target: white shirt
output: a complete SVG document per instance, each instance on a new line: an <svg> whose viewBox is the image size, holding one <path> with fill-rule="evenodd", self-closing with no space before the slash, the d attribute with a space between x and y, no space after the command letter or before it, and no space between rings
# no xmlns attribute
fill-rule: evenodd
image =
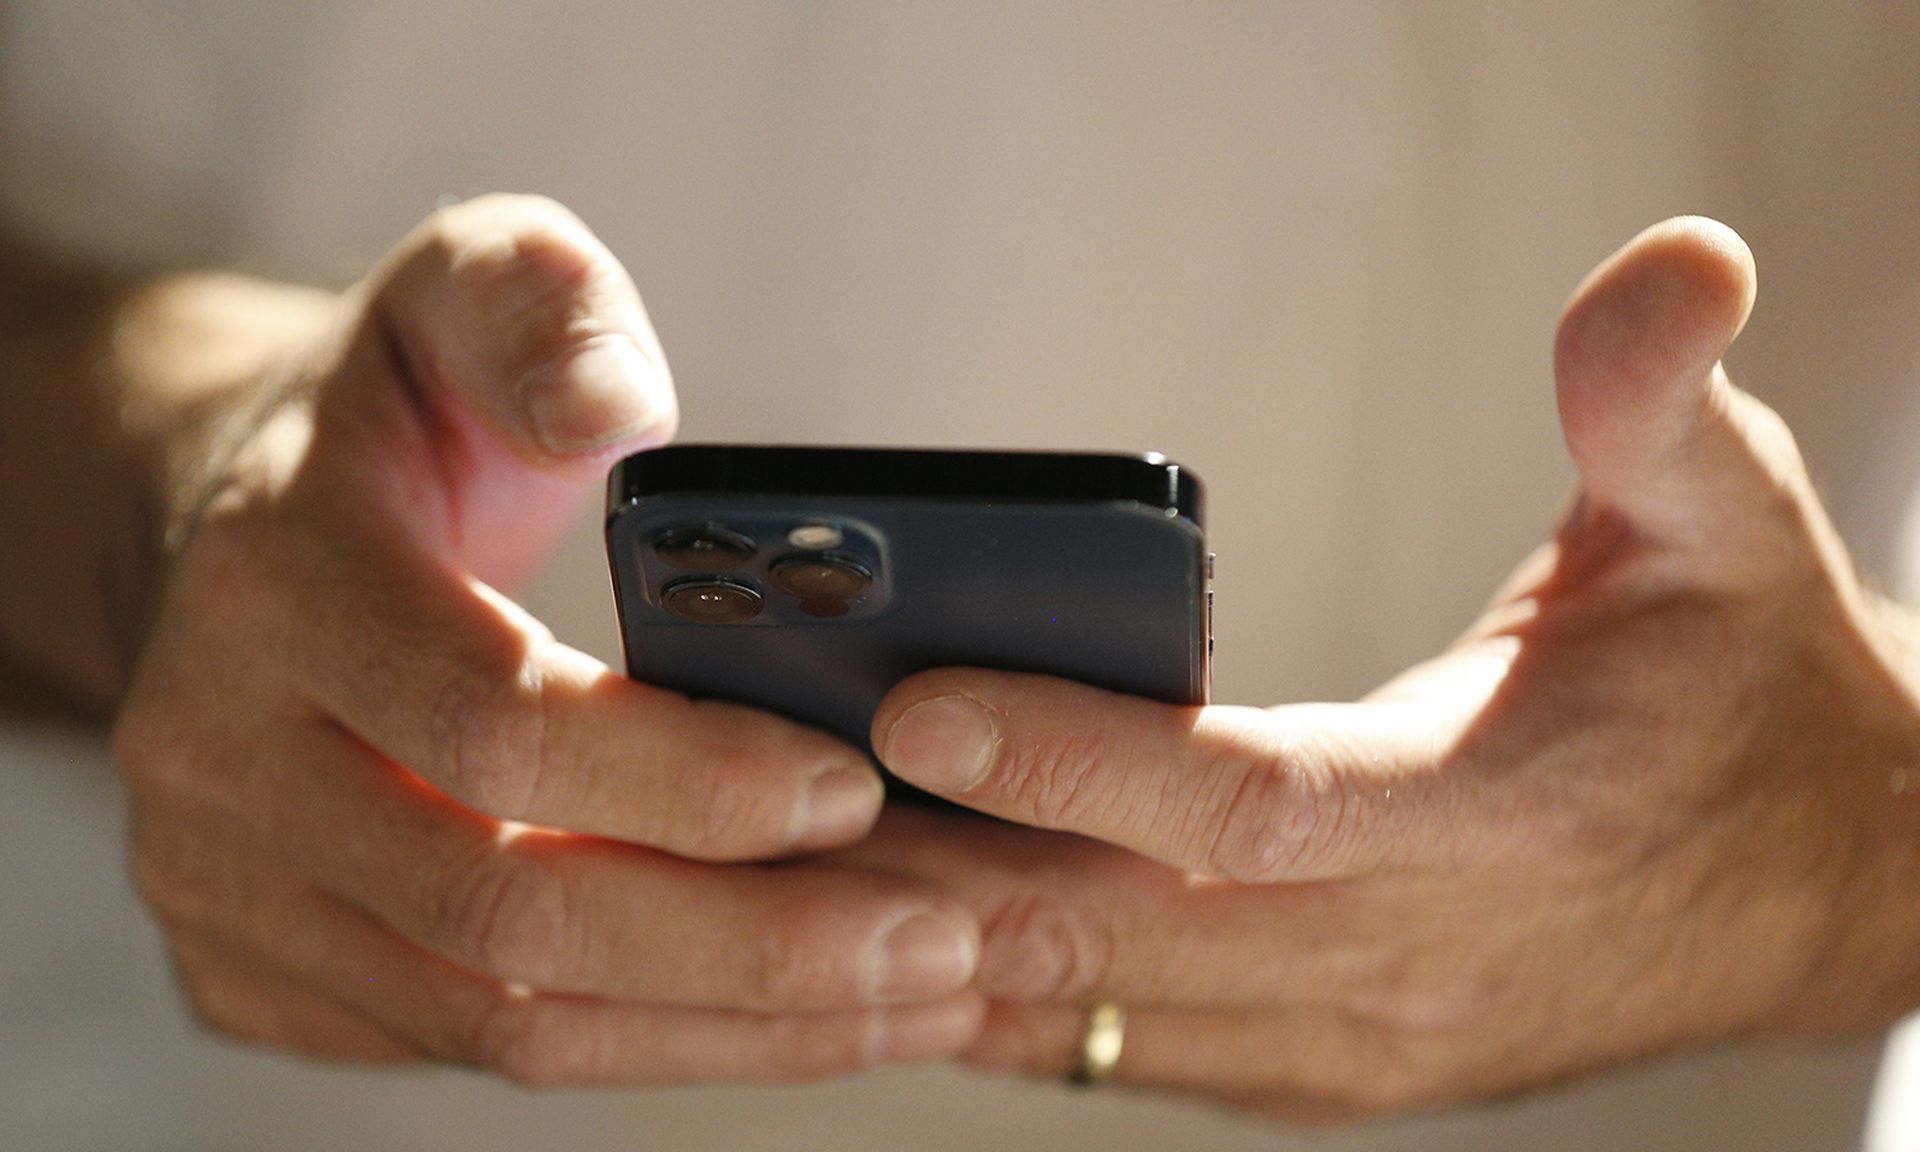
<svg viewBox="0 0 1920 1152"><path fill-rule="evenodd" d="M225 0L14 0L0 44L0 206L76 246L205 260L335 285L354 277L443 196L507 189L549 192L577 209L634 271L676 369L691 439L1159 449L1205 476L1220 567L1216 695L1245 703L1353 696L1447 641L1551 523L1572 482L1554 417L1547 352L1559 304L1586 268L1645 224L1683 210L1719 215L1742 230L1759 254L1762 303L1732 365L1793 422L1861 555L1892 574L1913 465L1914 286L1908 272L1920 250L1920 145L1913 15L1639 0L1580 10L1565 5L780 3L675 5L485 0L298 5ZM315 1111L275 1146L376 1146L418 1119L421 1146L515 1146L563 1130L570 1145L745 1146L1285 1146L1287 1138L1173 1102L1099 1100L920 1071L801 1091L714 1090L532 1099L457 1077L385 1079L302 1071L175 1040L161 1047L193 1072L138 1105L147 1147L195 1146L200 1131L261 1135L264 1113L297 1098ZM1857 1134L1871 1055L1864 1047L1694 1056L1509 1109L1368 1132L1353 1147L1833 1147ZM585 520L526 599L562 636L612 659L612 616L595 527ZM123 1080L47 1055L47 1084L92 1084L88 1123L118 1117ZM130 904L116 902L136 948L128 995L162 997L155 950ZM200 1096L232 1074L249 1086L212 1128ZM92 838L105 813L33 793L0 808L52 803ZM47 882L118 891L105 855L88 878Z"/></svg>

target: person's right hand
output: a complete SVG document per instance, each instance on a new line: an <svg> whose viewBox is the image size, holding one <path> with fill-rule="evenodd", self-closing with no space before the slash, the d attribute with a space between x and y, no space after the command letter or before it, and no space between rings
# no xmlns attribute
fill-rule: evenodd
<svg viewBox="0 0 1920 1152"><path fill-rule="evenodd" d="M115 752L131 788L132 868L198 1016L220 1034L320 1058L359 1061L438 1059L475 1064L527 1085L806 1078L954 1054L974 1037L981 1005L966 989L978 954L978 929L964 908L918 881L807 863L756 863L857 841L878 816L882 784L856 749L773 716L638 685L563 644L489 586L523 576L616 455L666 440L677 418L664 360L629 276L574 216L544 199L493 196L440 211L317 324L325 338L285 349L224 417L187 496L164 594L115 732Z"/></svg>

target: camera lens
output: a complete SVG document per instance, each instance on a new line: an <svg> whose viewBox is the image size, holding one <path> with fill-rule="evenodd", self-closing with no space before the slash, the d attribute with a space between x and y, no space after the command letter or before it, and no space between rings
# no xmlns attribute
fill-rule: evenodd
<svg viewBox="0 0 1920 1152"><path fill-rule="evenodd" d="M806 615L817 618L828 619L844 616L850 611L850 604L845 600L832 597L817 597L800 601L799 608Z"/></svg>
<svg viewBox="0 0 1920 1152"><path fill-rule="evenodd" d="M725 579L696 577L677 581L663 591L661 602L666 611L687 621L720 624L744 622L759 614L762 604L762 597L751 587Z"/></svg>
<svg viewBox="0 0 1920 1152"><path fill-rule="evenodd" d="M752 558L756 550L754 542L748 536L712 525L672 530L655 540L654 549L663 561L677 568L695 570L726 570L738 567Z"/></svg>
<svg viewBox="0 0 1920 1152"><path fill-rule="evenodd" d="M775 562L769 571L769 579L781 591L805 601L825 599L845 600L860 598L872 584L872 576L865 568L849 558L831 555L790 556Z"/></svg>

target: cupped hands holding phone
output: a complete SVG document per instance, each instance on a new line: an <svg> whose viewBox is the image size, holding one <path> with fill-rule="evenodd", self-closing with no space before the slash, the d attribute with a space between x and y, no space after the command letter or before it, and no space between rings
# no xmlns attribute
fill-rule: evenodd
<svg viewBox="0 0 1920 1152"><path fill-rule="evenodd" d="M35 569L13 566L0 620L12 665L36 669L41 689L116 711L115 746L131 791L132 866L197 1013L221 1034L325 1059L472 1062L528 1084L804 1078L964 1053L974 1064L1054 1077L1072 1069L1093 1001L1131 1009L1118 1079L1311 1119L1507 1093L1653 1052L1732 1036L1874 1027L1920 1002L1920 726L1908 616L1861 590L1779 419L1730 384L1717 363L1752 305L1753 268L1736 236L1704 221L1670 221L1631 243L1575 294L1555 348L1561 414L1583 487L1564 524L1453 649L1355 704L1192 709L1045 678L955 668L913 676L879 708L872 739L885 765L919 787L1014 823L882 803L879 775L853 746L768 714L638 684L561 644L496 590L525 575L616 456L668 438L676 413L664 362L629 277L573 216L537 198L490 197L439 212L342 298L225 277L173 277L100 301L99 443L153 491L125 504L163 562L122 569L102 542L70 541ZM51 436L73 404L24 375L0 426L0 458L26 468L71 465ZM10 530L76 522L14 501Z"/></svg>

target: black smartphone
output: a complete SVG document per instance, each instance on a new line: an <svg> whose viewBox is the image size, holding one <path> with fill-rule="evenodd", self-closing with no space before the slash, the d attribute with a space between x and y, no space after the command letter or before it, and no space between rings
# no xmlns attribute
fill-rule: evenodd
<svg viewBox="0 0 1920 1152"><path fill-rule="evenodd" d="M629 676L641 681L767 708L831 731L868 750L869 726L879 701L898 681L921 669L959 665L1051 674L1173 703L1204 704L1209 691L1211 567L1202 526L1202 485L1191 472L1159 456L681 444L643 452L620 461L609 478L606 536Z"/></svg>

